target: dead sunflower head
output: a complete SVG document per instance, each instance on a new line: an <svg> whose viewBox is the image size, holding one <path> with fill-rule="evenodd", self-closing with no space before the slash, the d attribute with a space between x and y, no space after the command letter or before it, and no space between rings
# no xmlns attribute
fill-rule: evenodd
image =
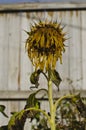
<svg viewBox="0 0 86 130"><path fill-rule="evenodd" d="M63 31L63 29L60 24L59 24L56 22L41 22L41 21L37 24L35 24L35 25L31 27L31 31L26 33L28 34L28 39L26 41L26 49L28 53L28 55L36 69L39 69L47 71L48 69L49 68L54 69L56 65L56 61L59 59L60 59L60 63L62 63L62 52L66 51L65 50L64 46L65 36L64 38L65 34L65 33L61 32Z"/></svg>

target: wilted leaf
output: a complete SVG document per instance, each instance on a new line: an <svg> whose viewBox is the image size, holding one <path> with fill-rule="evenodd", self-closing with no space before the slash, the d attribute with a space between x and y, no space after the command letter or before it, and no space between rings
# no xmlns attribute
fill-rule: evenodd
<svg viewBox="0 0 86 130"><path fill-rule="evenodd" d="M9 117L5 114L4 109L5 111L5 106L4 105L0 105L0 111L4 116L8 118Z"/></svg>
<svg viewBox="0 0 86 130"><path fill-rule="evenodd" d="M33 93L28 97L25 107L25 109L35 107L36 108L40 108L40 102L36 99L35 94L37 93ZM28 118L31 118L32 121L32 119L37 117L38 118L39 113L35 111L33 111L31 110L28 114Z"/></svg>
<svg viewBox="0 0 86 130"><path fill-rule="evenodd" d="M48 74L49 72L49 76L53 83L58 87L58 92L59 90L59 86L61 81L62 81L59 74L56 70L53 70L49 69Z"/></svg>
<svg viewBox="0 0 86 130"><path fill-rule="evenodd" d="M35 94L37 93L34 93L30 95L27 100L25 107L25 109L23 110L19 112L14 113L11 118L8 124L8 129L11 130L24 130L24 125L27 118L30 118L32 120L34 118L38 118L39 115L38 114L40 113L32 110L33 111L30 110L26 110L26 109L31 108L39 108L40 106L40 105L36 98L35 99Z"/></svg>
<svg viewBox="0 0 86 130"><path fill-rule="evenodd" d="M30 77L30 82L35 85L34 87L38 88L39 84L38 82L39 80L39 76L41 72L41 70L36 70L38 71L33 72Z"/></svg>
<svg viewBox="0 0 86 130"><path fill-rule="evenodd" d="M26 103L25 110L27 108L34 107L39 108L40 107L39 104L40 104L36 98L35 95L37 93L32 93L28 98Z"/></svg>
<svg viewBox="0 0 86 130"><path fill-rule="evenodd" d="M27 112L24 111L26 110L21 110L23 111L17 112L13 115L12 116L8 124L8 130L24 130L24 126L27 116Z"/></svg>
<svg viewBox="0 0 86 130"><path fill-rule="evenodd" d="M80 96L80 94L77 95L72 99L74 102L76 106L82 117L86 118L86 104L84 104Z"/></svg>

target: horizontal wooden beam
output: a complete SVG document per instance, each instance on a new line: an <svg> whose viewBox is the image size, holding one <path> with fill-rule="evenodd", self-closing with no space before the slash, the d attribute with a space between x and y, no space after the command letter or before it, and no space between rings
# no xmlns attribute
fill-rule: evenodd
<svg viewBox="0 0 86 130"><path fill-rule="evenodd" d="M69 7L71 8L48 8L40 9L34 8L36 9L12 9L0 10L0 13L18 13L31 12L42 12L49 11L47 12L56 11L86 11L86 7L79 7L81 8L77 7L73 8Z"/></svg>
<svg viewBox="0 0 86 130"><path fill-rule="evenodd" d="M27 97L28 99L28 96L32 93L29 91L0 91L0 100L5 100L3 101L8 100L26 100Z"/></svg>
<svg viewBox="0 0 86 130"><path fill-rule="evenodd" d="M27 99L32 92L35 92L33 91L0 91L0 100L3 101L22 101ZM61 92L55 91L54 92L54 98L58 98L64 95L69 94L69 91L65 90L63 91L59 91ZM86 90L83 90L81 91L78 90L73 93L76 94L80 93L81 97L86 98ZM39 92L37 96L38 99L41 100L41 98L44 94L43 90L42 92ZM46 98L42 98L42 100L47 100L47 96L44 97Z"/></svg>
<svg viewBox="0 0 86 130"><path fill-rule="evenodd" d="M0 13L16 13L31 12L40 12L51 11L49 12L54 11L82 11L86 10L86 3L78 4L80 3L71 3L73 4L69 3L67 3L61 4L63 3L53 2L55 3L49 2L51 3L29 3L15 4L1 4L0 7Z"/></svg>

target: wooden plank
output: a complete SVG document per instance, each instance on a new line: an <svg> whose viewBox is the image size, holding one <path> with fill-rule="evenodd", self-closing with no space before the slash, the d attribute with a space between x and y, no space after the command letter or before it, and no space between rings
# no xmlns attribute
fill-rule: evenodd
<svg viewBox="0 0 86 130"><path fill-rule="evenodd" d="M0 99L15 99L19 98L20 99L25 98L29 96L30 93L31 95L31 92L27 91L0 91Z"/></svg>
<svg viewBox="0 0 86 130"><path fill-rule="evenodd" d="M21 88L19 89L24 90L28 90L30 87L31 86L30 81L29 79L33 69L32 66L32 64L29 58L28 57L27 52L25 50L25 44L26 40L28 37L27 33L24 31L29 31L30 29L30 24L32 23L30 18L29 20L26 14L27 13L25 13L21 15L21 44L20 42L21 49L20 56L21 54L20 59L20 69L21 67L20 74L20 86ZM28 15L29 17L29 14Z"/></svg>
<svg viewBox="0 0 86 130"><path fill-rule="evenodd" d="M16 90L20 89L20 52L21 44L20 46L21 40L21 20L19 14L14 14L12 15L8 14L8 24L7 22L8 26L8 36L9 42L8 40L9 44L9 48L8 59L9 57L8 62L9 66L8 69L9 73L8 74L8 90Z"/></svg>
<svg viewBox="0 0 86 130"><path fill-rule="evenodd" d="M3 29L1 33L1 30L0 33L2 36L0 44L0 48L2 49L2 53L0 59L1 72L1 76L0 77L1 77L0 88L2 90L10 91L11 90L18 90L20 86L19 81L20 83L19 78L19 71L20 59L19 55L20 51L19 52L20 46L20 30L21 32L20 25L20 20L19 15L15 14L11 15L7 14L8 15L3 14L5 15L2 15L2 19L3 25L1 28ZM16 103L12 102L8 102L8 99L5 104L5 105L7 109L6 108L6 112L7 112L9 116L10 114L10 112L13 111L18 111L19 109L19 102L17 101ZM5 123L5 125L8 120L4 119L3 115L0 121L0 124ZM4 104L3 102L0 102L2 104ZM0 17L1 19L1 15ZM0 25L2 25L1 23ZM5 98L5 95L4 96Z"/></svg>
<svg viewBox="0 0 86 130"><path fill-rule="evenodd" d="M8 86L8 46L9 48L8 41L8 23L7 25L8 16L6 15L1 15L0 18L0 25L1 29L0 34L1 39L0 42L0 51L1 49L0 54L1 52L0 59L0 82L1 80L0 85L0 89L3 90L7 90L6 86L7 88Z"/></svg>
<svg viewBox="0 0 86 130"><path fill-rule="evenodd" d="M70 43L69 48L69 76L70 80L72 80L74 88L77 89L81 89L82 87L82 63L81 50L82 52L81 47L81 43L82 45L81 40L81 20L80 22L81 18L79 10L78 12L70 12L70 21L69 23L70 29L69 31L71 39L70 37L69 41L69 45Z"/></svg>
<svg viewBox="0 0 86 130"><path fill-rule="evenodd" d="M0 91L0 100L4 99L2 100L8 100L9 98L9 101L14 100L22 100L20 101L25 100L26 100L30 94L31 94L36 91L31 92L33 91ZM59 91L61 92L56 91L52 92L54 93L54 98L57 98L63 95L69 94L71 92L67 90L63 90L65 91ZM86 99L86 90L81 90L83 91L77 90L73 92L75 93L74 94L80 93L82 97L85 97ZM39 94L38 92L37 98L41 99L40 98L44 95L44 93L42 90ZM45 95L45 97L46 97L46 96Z"/></svg>
<svg viewBox="0 0 86 130"><path fill-rule="evenodd" d="M66 40L64 44L66 45L65 49L65 53L63 53L62 58L62 63L61 65L59 61L57 61L57 67L56 68L59 73L62 80L61 84L60 85L60 90L62 91L64 89L69 89L67 87L67 82L66 84L67 80L67 79L69 76L69 49L70 43L69 45L69 40L70 39ZM70 34L69 30L70 32L70 27L68 26L70 21L70 12L58 12L56 16L57 16L57 20L60 20L58 21L62 23L62 26L66 26L65 27L63 31L63 32L67 32L66 33L65 37L67 38L71 37L70 36L69 32Z"/></svg>
<svg viewBox="0 0 86 130"><path fill-rule="evenodd" d="M3 55L3 46L4 34L4 30L3 32L4 28L3 29L4 26L3 15L0 15L0 31L1 29L0 34L0 90L3 90L3 86L2 88L3 84L3 79L2 81L3 77L3 57L2 59Z"/></svg>
<svg viewBox="0 0 86 130"><path fill-rule="evenodd" d="M36 2L32 3L28 3L18 4L19 3L15 4L1 4L0 6L0 10L5 9L3 10L10 9L30 9L34 8L32 9L38 8L36 9L42 8L40 9L47 8L59 8L57 7L61 8L64 7L64 8L68 7L66 8L72 7L76 7L74 6L81 7L86 7L85 5L86 3L71 3L73 4L68 3L64 3L64 4L56 2L51 2L47 3L43 2L44 3L37 3L39 2L35 3Z"/></svg>
<svg viewBox="0 0 86 130"><path fill-rule="evenodd" d="M7 118L4 116L2 115L4 114L0 113L0 126L5 125L7 125L9 120L9 118ZM7 106L8 108L7 103L8 105L7 101L2 102L4 101L0 101L0 105L4 105L6 108L5 107L5 112L8 116L9 115L8 113L8 109Z"/></svg>
<svg viewBox="0 0 86 130"><path fill-rule="evenodd" d="M81 14L82 26L81 31L82 29L81 37L82 37L81 41L82 39L82 61L83 61L82 65L83 79L82 86L83 84L83 90L86 90L86 19L85 15L86 17L86 13L84 10Z"/></svg>

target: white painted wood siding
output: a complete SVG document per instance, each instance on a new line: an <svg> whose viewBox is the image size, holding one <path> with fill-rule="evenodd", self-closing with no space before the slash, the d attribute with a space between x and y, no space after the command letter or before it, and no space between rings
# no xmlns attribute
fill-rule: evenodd
<svg viewBox="0 0 86 130"><path fill-rule="evenodd" d="M40 19L43 20L47 18L47 19L52 20L57 20L57 21L62 23L62 25L67 25L64 29L65 32L67 32L67 38L69 38L65 43L66 47L66 51L63 55L63 63L61 66L59 62L58 62L56 67L61 76L63 81L60 85L60 89L63 90L63 89L67 90L67 89L71 90L73 88L75 89L86 90L86 12L84 11L79 11L53 12L49 12L43 11L45 12L38 12L18 13L11 13L5 14L7 13L0 14L0 92L4 94L4 92L7 92L6 98L12 98L12 94L8 93L10 92L14 92L13 98L15 98L17 91L17 98L18 96L18 91L20 95L20 98L24 96L24 98L28 96L27 91L29 94L29 90L31 85L29 79L30 75L33 70L32 64L31 63L27 56L27 54L25 51L25 40L27 39L27 35L24 30L29 31L30 29L30 24L32 24L34 20L37 21ZM17 9L18 8L43 8L48 7L46 8L52 7L50 8L71 7L79 7L80 5L78 4L64 4L64 5L56 3L45 3L41 4L35 3L37 4L32 4L13 6L12 7ZM0 104L4 104L7 106L6 111L10 116L10 111L17 111L23 108L25 102L13 101L0 101ZM6 124L7 120L5 120L3 116L0 113L0 125L5 124ZM41 87L46 87L44 76L40 81ZM0 10L8 7L7 5L0 6ZM5 98L5 96L0 96L0 98ZM44 106L46 109L46 102ZM86 4L81 5L86 6ZM53 88L56 90L56 87ZM25 94L26 91L26 96Z"/></svg>

